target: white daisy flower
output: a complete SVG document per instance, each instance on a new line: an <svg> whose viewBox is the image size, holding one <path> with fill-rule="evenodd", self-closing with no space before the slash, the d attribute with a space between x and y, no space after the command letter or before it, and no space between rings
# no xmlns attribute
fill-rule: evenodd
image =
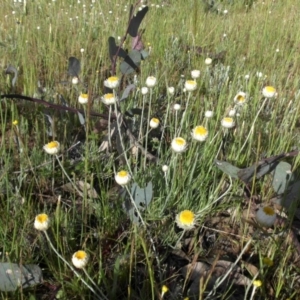
<svg viewBox="0 0 300 300"><path fill-rule="evenodd" d="M168 87L168 92L171 96L172 95L175 93L175 88L173 87Z"/></svg>
<svg viewBox="0 0 300 300"><path fill-rule="evenodd" d="M80 82L79 81L78 77L73 77L72 80L72 84L76 85Z"/></svg>
<svg viewBox="0 0 300 300"><path fill-rule="evenodd" d="M152 118L150 121L149 125L151 129L152 128L153 129L158 128L158 127L160 123L159 119L157 118Z"/></svg>
<svg viewBox="0 0 300 300"><path fill-rule="evenodd" d="M256 219L258 223L262 226L266 227L270 227L275 224L276 218L276 214L273 208L269 206L264 206L266 207L260 207L256 213Z"/></svg>
<svg viewBox="0 0 300 300"><path fill-rule="evenodd" d="M192 134L192 138L195 140L200 141L205 141L207 139L208 135L208 131L205 127L201 126L196 126L193 130L191 134Z"/></svg>
<svg viewBox="0 0 300 300"><path fill-rule="evenodd" d="M119 172L115 175L115 179L118 184L122 186L122 185L126 185L130 182L131 178L130 174L127 171L123 170Z"/></svg>
<svg viewBox="0 0 300 300"><path fill-rule="evenodd" d="M56 141L53 141L43 146L43 148L46 152L47 153L53 155L57 154L59 151L60 147L60 143Z"/></svg>
<svg viewBox="0 0 300 300"><path fill-rule="evenodd" d="M205 117L208 118L212 118L214 113L212 112L214 111L209 110L207 111L205 111Z"/></svg>
<svg viewBox="0 0 300 300"><path fill-rule="evenodd" d="M113 93L108 93L106 94L101 97L101 101L106 105L112 105L116 103L117 101L117 97L115 97Z"/></svg>
<svg viewBox="0 0 300 300"><path fill-rule="evenodd" d="M195 90L197 88L197 84L196 81L192 80L188 80L185 82L185 86L184 86L186 90L186 91L190 92Z"/></svg>
<svg viewBox="0 0 300 300"><path fill-rule="evenodd" d="M35 218L34 224L34 228L40 231L46 231L48 229L50 224L49 219L47 214L43 213L44 214L38 214Z"/></svg>
<svg viewBox="0 0 300 300"><path fill-rule="evenodd" d="M195 228L196 222L195 214L192 211L188 210L184 210L176 215L176 223L178 227L184 230L191 230Z"/></svg>
<svg viewBox="0 0 300 300"><path fill-rule="evenodd" d="M177 137L173 139L171 143L171 148L172 148L174 152L179 153L183 152L185 151L187 147L187 143L186 140L180 137Z"/></svg>
<svg viewBox="0 0 300 300"><path fill-rule="evenodd" d="M88 94L81 93L78 99L78 102L81 104L87 104L88 102Z"/></svg>
<svg viewBox="0 0 300 300"><path fill-rule="evenodd" d="M147 77L146 82L146 86L149 88L153 88L156 84L157 80L156 77L152 76L148 76L150 77Z"/></svg>
<svg viewBox="0 0 300 300"><path fill-rule="evenodd" d="M149 90L148 87L142 87L141 89L141 93L142 95L146 95L147 94Z"/></svg>
<svg viewBox="0 0 300 300"><path fill-rule="evenodd" d="M200 77L200 70L192 70L191 73L191 77L194 79L196 79Z"/></svg>
<svg viewBox="0 0 300 300"><path fill-rule="evenodd" d="M232 117L226 117L221 120L221 125L225 128L233 128L235 125L235 123Z"/></svg>
<svg viewBox="0 0 300 300"><path fill-rule="evenodd" d="M80 250L76 252L75 252L72 257L72 262L75 267L79 269L80 269L84 268L87 264L89 259L88 255L85 251L81 250Z"/></svg>
<svg viewBox="0 0 300 300"><path fill-rule="evenodd" d="M205 64L207 65L211 65L212 63L212 59L208 57L208 58L205 59Z"/></svg>
<svg viewBox="0 0 300 300"><path fill-rule="evenodd" d="M234 109L230 109L229 114L228 112L229 117L234 117L236 114L236 109L232 108Z"/></svg>
<svg viewBox="0 0 300 300"><path fill-rule="evenodd" d="M118 87L120 82L119 83L119 78L115 76L111 76L113 77L110 77L106 80L104 82L104 86L111 89L116 89Z"/></svg>
<svg viewBox="0 0 300 300"><path fill-rule="evenodd" d="M234 98L234 102L238 105L244 105L246 103L247 97L246 93L242 92L238 92L236 96Z"/></svg>
<svg viewBox="0 0 300 300"><path fill-rule="evenodd" d="M162 167L162 171L165 173L168 171L169 167L167 165L163 165Z"/></svg>
<svg viewBox="0 0 300 300"><path fill-rule="evenodd" d="M179 111L181 109L181 105L177 103L175 103L173 107L173 108L175 111Z"/></svg>
<svg viewBox="0 0 300 300"><path fill-rule="evenodd" d="M262 92L264 97L269 98L274 98L272 97L276 96L276 89L272 86L267 86L263 88Z"/></svg>

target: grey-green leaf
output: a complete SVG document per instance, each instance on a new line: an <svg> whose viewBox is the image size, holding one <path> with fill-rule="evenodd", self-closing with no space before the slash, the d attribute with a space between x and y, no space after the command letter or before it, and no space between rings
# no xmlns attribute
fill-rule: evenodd
<svg viewBox="0 0 300 300"><path fill-rule="evenodd" d="M140 52L136 50L132 50L128 55L130 58L134 63L137 67L139 67L142 57ZM125 61L123 61L120 66L120 69L123 74L127 75L133 73L135 70Z"/></svg>
<svg viewBox="0 0 300 300"><path fill-rule="evenodd" d="M300 193L300 180L293 182L289 187L287 191L283 194L279 195L275 201L275 203L279 204L284 207L287 211L293 215L297 216L300 220L300 214L299 209L296 208L299 207Z"/></svg>
<svg viewBox="0 0 300 300"><path fill-rule="evenodd" d="M139 210L141 212L147 208L151 201L153 196L153 186L151 181L150 180L145 188L143 188L139 187L137 183L133 183L132 187L131 188L131 195L136 205L136 206ZM130 199L127 198L125 202L125 208L132 222L138 224L140 223L140 221L133 205L130 200Z"/></svg>
<svg viewBox="0 0 300 300"><path fill-rule="evenodd" d="M141 55L143 60L149 56L149 52L143 49L143 50L140 51Z"/></svg>
<svg viewBox="0 0 300 300"><path fill-rule="evenodd" d="M276 166L274 173L273 180L272 184L275 192L278 194L283 194L287 188L289 183L293 179L293 175L291 171L291 166L289 163L282 161Z"/></svg>
<svg viewBox="0 0 300 300"><path fill-rule="evenodd" d="M18 76L18 72L16 68L14 66L10 65L9 65L6 70L6 72L5 70L6 74L14 74L14 76L12 80L12 86L13 88L16 84Z"/></svg>
<svg viewBox="0 0 300 300"><path fill-rule="evenodd" d="M135 84L131 84L127 86L124 91L121 98L120 97L120 102L128 98L129 95L132 90L135 90L136 87Z"/></svg>
<svg viewBox="0 0 300 300"><path fill-rule="evenodd" d="M42 271L40 267L36 265L32 264L25 265L21 265L14 263L0 263L0 290L8 292L13 291L20 287L25 288L35 285L42 282Z"/></svg>
<svg viewBox="0 0 300 300"><path fill-rule="evenodd" d="M238 172L242 169L240 169L225 161L215 160L215 163L218 168L228 175L235 179L238 179Z"/></svg>

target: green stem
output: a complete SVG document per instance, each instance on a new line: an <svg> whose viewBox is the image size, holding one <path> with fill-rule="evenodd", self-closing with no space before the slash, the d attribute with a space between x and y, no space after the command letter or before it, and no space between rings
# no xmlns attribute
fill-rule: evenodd
<svg viewBox="0 0 300 300"><path fill-rule="evenodd" d="M87 283L73 267L60 255L53 245L46 231L43 231L49 244L51 248L60 259L70 268L73 272L84 284L87 287L96 295L97 299L103 300L99 297L94 289ZM106 297L105 299L107 299Z"/></svg>
<svg viewBox="0 0 300 300"><path fill-rule="evenodd" d="M191 96L191 92L188 92L188 96L185 109L183 113L181 121L179 130L178 131L178 135L179 137L184 123L187 110L188 110L190 98Z"/></svg>
<svg viewBox="0 0 300 300"><path fill-rule="evenodd" d="M58 156L56 154L55 156L64 174L67 178L74 188L79 194L79 195L83 196L82 192L80 191L74 183L66 172L61 162L60 161Z"/></svg>
<svg viewBox="0 0 300 300"><path fill-rule="evenodd" d="M125 149L125 147L123 141L121 130L120 118L122 118L121 112L118 113L117 103L115 101L114 107L115 105L115 113L117 121L117 125L119 136L120 141L123 153L122 151L122 155L123 154L130 173L130 175L132 175L132 171L129 163ZM114 95L116 98L115 92L114 90Z"/></svg>
<svg viewBox="0 0 300 300"><path fill-rule="evenodd" d="M239 154L241 154L241 153L246 145L246 142L247 144L249 137L250 139L250 136L253 132L255 123L260 113L264 107L268 99L269 98L265 98L265 99L262 105L256 115L252 124L251 128L247 137L243 145L240 150Z"/></svg>
<svg viewBox="0 0 300 300"><path fill-rule="evenodd" d="M146 136L145 146L145 150L148 151L147 149L148 145L148 138L149 128L150 120L151 110L151 106L153 90L154 89L150 88L150 95L148 111L147 123ZM144 170L146 170L146 165L147 157L145 154L144 163Z"/></svg>

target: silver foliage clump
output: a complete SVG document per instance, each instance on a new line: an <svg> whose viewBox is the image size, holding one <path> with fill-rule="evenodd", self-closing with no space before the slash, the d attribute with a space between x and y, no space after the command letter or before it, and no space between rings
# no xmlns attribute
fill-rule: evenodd
<svg viewBox="0 0 300 300"><path fill-rule="evenodd" d="M219 93L221 92L223 87L228 85L228 84L230 80L230 66L226 66L222 64L217 64L211 69L210 73L209 82L209 86L212 91Z"/></svg>

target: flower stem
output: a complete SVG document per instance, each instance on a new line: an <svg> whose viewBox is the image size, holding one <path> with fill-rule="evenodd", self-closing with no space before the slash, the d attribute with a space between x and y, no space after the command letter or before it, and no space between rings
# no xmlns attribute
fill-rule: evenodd
<svg viewBox="0 0 300 300"><path fill-rule="evenodd" d="M66 172L61 162L60 161L58 156L56 154L55 156L63 172L67 178L74 188L79 194L79 195L83 196L82 192L78 189L74 182L73 182L69 176Z"/></svg>
<svg viewBox="0 0 300 300"><path fill-rule="evenodd" d="M190 98L191 96L191 92L188 92L188 96L185 109L183 113L181 121L179 130L178 131L178 136L179 136L182 129L184 123L187 110L188 110Z"/></svg>
<svg viewBox="0 0 300 300"><path fill-rule="evenodd" d="M145 150L148 151L147 149L148 145L148 141L149 127L151 111L151 106L153 90L154 89L150 88L150 96L148 109L147 126L146 133ZM146 167L147 157L145 154L144 161L144 170L146 170Z"/></svg>
<svg viewBox="0 0 300 300"><path fill-rule="evenodd" d="M250 136L253 132L255 123L260 113L264 107L268 99L269 98L265 98L265 99L261 107L257 113L252 124L251 128L247 137L243 145L240 150L239 154L241 154L241 153L243 150L247 142L250 137Z"/></svg>
<svg viewBox="0 0 300 300"><path fill-rule="evenodd" d="M53 245L46 231L43 231L49 244L51 248L60 259L70 268L73 272L84 284L87 287L96 295L97 299L102 300L102 298L98 296L95 290L87 283L73 267L61 256ZM107 299L106 296L105 299Z"/></svg>
<svg viewBox="0 0 300 300"><path fill-rule="evenodd" d="M83 270L88 279L90 280L97 290L101 295L104 299L108 299L107 298L103 293L101 290L93 280L88 273L84 267Z"/></svg>
<svg viewBox="0 0 300 300"><path fill-rule="evenodd" d="M109 105L109 110L108 125L108 143L109 143L108 147L109 151L112 151L111 142L111 115L112 107L113 106Z"/></svg>
<svg viewBox="0 0 300 300"><path fill-rule="evenodd" d="M125 149L122 136L121 129L120 119L122 119L122 117L121 112L118 112L118 109L116 101L114 104L115 108L115 113L117 122L117 126L119 135L120 142L122 149L123 153L121 154L123 155L125 160L128 167L128 169L130 173L130 175L132 175L132 171L129 163ZM114 90L114 97L116 97L115 92Z"/></svg>

